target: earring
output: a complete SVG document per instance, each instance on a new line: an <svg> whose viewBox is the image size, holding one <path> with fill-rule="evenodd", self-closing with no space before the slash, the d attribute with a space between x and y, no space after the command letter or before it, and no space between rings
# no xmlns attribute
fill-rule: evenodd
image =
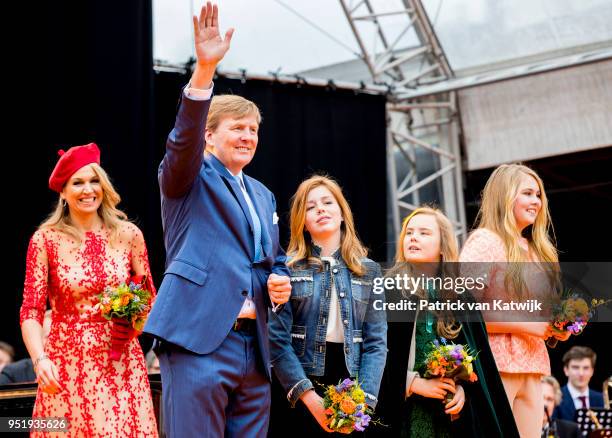
<svg viewBox="0 0 612 438"><path fill-rule="evenodd" d="M62 199L62 207L65 208L66 208L67 204L66 200L64 199Z"/></svg>

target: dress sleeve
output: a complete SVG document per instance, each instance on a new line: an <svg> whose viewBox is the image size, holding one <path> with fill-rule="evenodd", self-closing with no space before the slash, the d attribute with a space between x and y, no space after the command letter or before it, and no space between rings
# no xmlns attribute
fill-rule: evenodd
<svg viewBox="0 0 612 438"><path fill-rule="evenodd" d="M36 320L42 325L46 308L48 289L48 276L49 272L48 259L44 236L41 231L37 231L30 240L26 258L26 271L23 294L23 302L20 311L20 322L22 325L25 320Z"/></svg>
<svg viewBox="0 0 612 438"><path fill-rule="evenodd" d="M133 231L131 243L131 264L132 274L141 275L146 275L147 280L146 280L145 288L151 292L151 298L154 299L156 292L155 286L152 277L150 268L147 248L142 231L138 227L133 226L134 230Z"/></svg>

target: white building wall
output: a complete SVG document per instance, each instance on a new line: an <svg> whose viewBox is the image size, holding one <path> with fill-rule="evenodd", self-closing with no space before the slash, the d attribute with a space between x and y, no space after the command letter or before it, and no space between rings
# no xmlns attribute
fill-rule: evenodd
<svg viewBox="0 0 612 438"><path fill-rule="evenodd" d="M458 91L459 107L466 148L468 170L487 168L508 162L529 160L608 146L612 146L612 59L578 66L466 89Z"/></svg>

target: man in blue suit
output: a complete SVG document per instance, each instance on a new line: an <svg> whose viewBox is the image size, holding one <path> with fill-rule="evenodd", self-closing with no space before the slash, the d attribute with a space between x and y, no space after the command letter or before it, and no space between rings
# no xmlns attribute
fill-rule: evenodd
<svg viewBox="0 0 612 438"><path fill-rule="evenodd" d="M603 407L603 396L601 392L594 391L589 388L589 382L593 375L596 359L596 354L591 348L582 346L573 346L564 355L562 359L564 366L564 372L568 379L568 383L562 389L562 398L561 403L554 409L553 418L571 421L576 421L576 410L582 408L588 408Z"/></svg>
<svg viewBox="0 0 612 438"><path fill-rule="evenodd" d="M238 96L218 96L211 100L213 75L217 64L228 50L233 30L228 30L224 39L219 35L217 7L208 2L193 22L197 60L190 82L184 90L174 128L168 136L165 155L159 169L164 237L167 256L165 275L145 329L157 339L163 389L163 410L164 428L168 437L263 437L267 434L270 400L270 376L267 325L268 308L288 301L291 289L284 253L279 244L275 196L262 184L241 171L253 158L257 145L260 114L255 104Z"/></svg>

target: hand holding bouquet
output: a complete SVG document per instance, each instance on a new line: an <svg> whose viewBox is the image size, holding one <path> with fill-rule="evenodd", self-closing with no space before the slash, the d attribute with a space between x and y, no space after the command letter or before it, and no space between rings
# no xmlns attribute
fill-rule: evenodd
<svg viewBox="0 0 612 438"><path fill-rule="evenodd" d="M422 366L423 372L423 378L429 379L442 377L451 378L456 382L461 381L476 382L478 378L473 368L473 363L476 355L471 352L469 348L459 344L448 343L444 337L439 341L435 339L432 343L432 349L428 354ZM448 404L453 398L453 394L448 391L443 403ZM454 419L459 416L451 413L451 418Z"/></svg>
<svg viewBox="0 0 612 438"><path fill-rule="evenodd" d="M352 433L355 430L360 431L364 431L372 419L370 415L372 411L365 402L365 394L357 380L352 380L347 378L337 385L329 385L326 389L323 401L324 406L327 417L327 426L334 431L346 434Z"/></svg>
<svg viewBox="0 0 612 438"><path fill-rule="evenodd" d="M109 355L112 360L119 360L127 343L141 332L143 328L150 309L151 292L145 288L147 277L143 275L137 275L130 279L129 284L123 283L116 288L107 288L98 296L100 300L98 304L101 314L106 320L111 320L113 324L111 328L111 349Z"/></svg>

